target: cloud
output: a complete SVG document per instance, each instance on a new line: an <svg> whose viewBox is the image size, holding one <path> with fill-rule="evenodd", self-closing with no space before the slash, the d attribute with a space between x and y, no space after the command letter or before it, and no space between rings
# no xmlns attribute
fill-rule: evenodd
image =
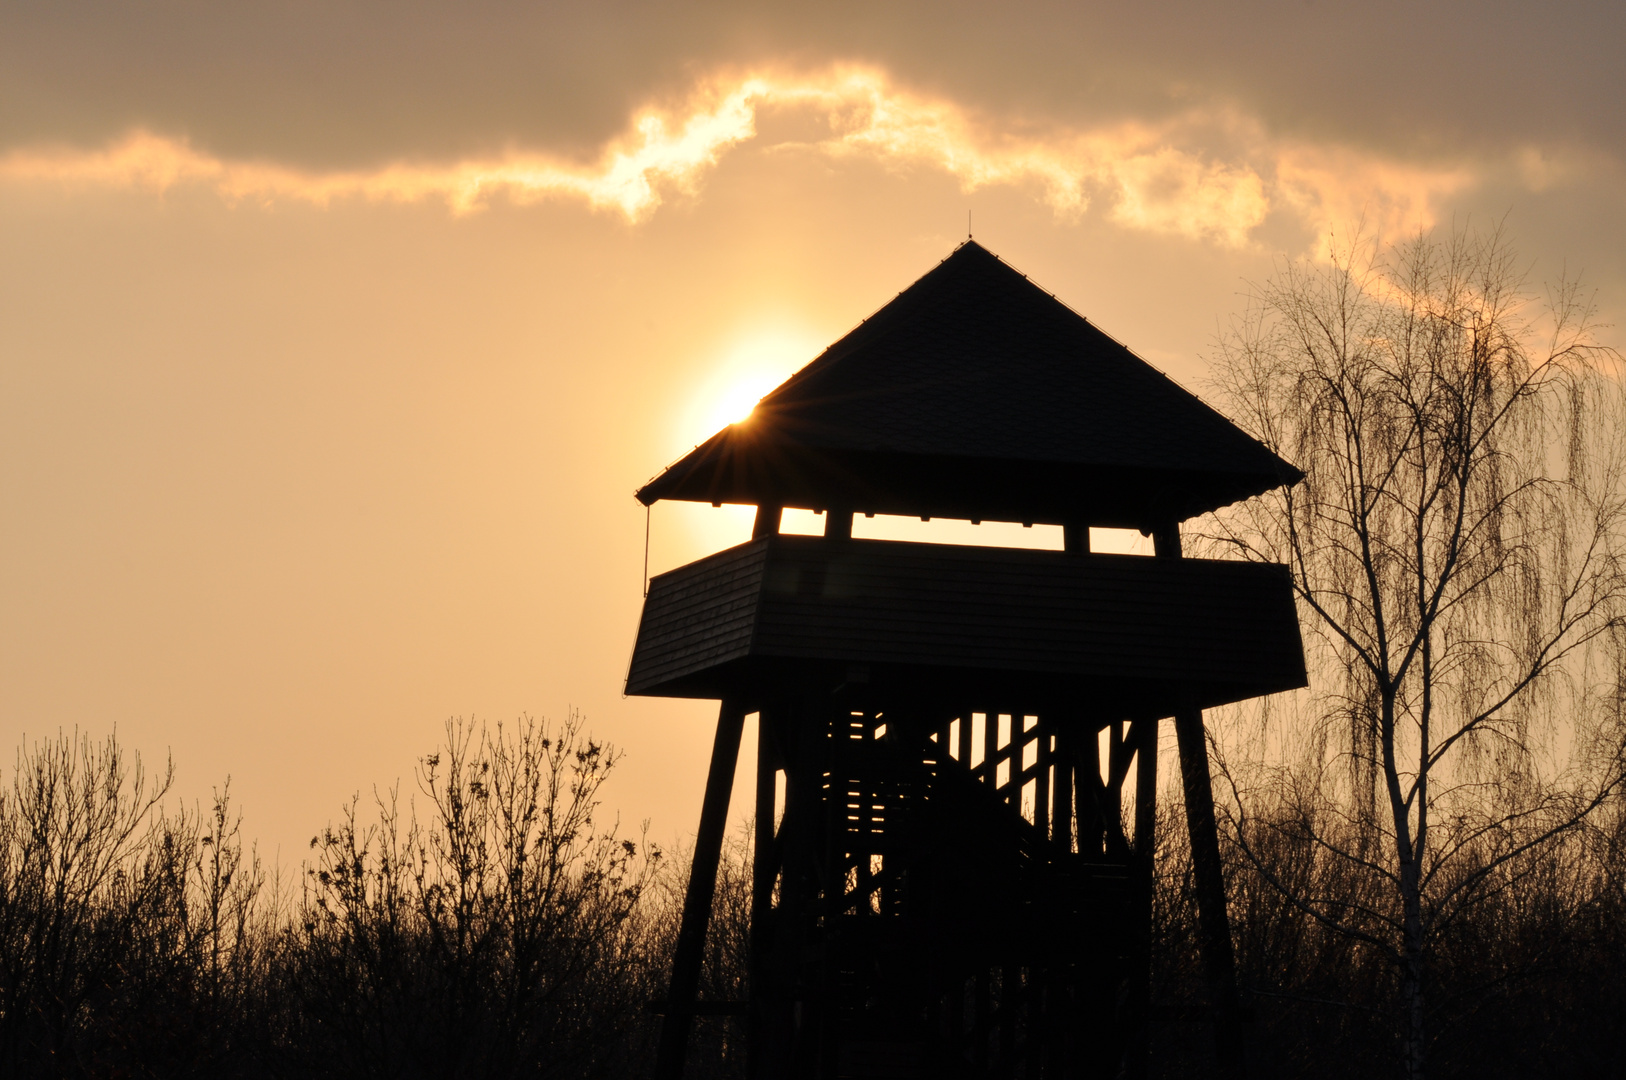
<svg viewBox="0 0 1626 1080"><path fill-rule="evenodd" d="M966 191L998 185L1030 186L1062 219L1077 219L1097 198L1109 205L1108 216L1123 226L1240 246L1269 210L1261 178L1250 166L1211 161L1198 151L1173 145L1167 137L1172 126L1122 123L1081 131L1063 129L1016 135L1001 134L999 121L978 117L952 103L921 96L895 86L872 68L833 72L823 84L795 83L779 88L777 97L817 101L832 118L832 136L818 145L832 155L870 155L888 162L941 169L958 179Z"/></svg>
<svg viewBox="0 0 1626 1080"><path fill-rule="evenodd" d="M541 154L511 153L492 159L472 159L446 164L394 163L377 169L322 172L294 169L263 162L225 160L196 150L186 141L137 130L105 150L86 152L67 150L17 151L0 159L0 177L77 186L140 188L160 192L183 185L207 185L232 202L302 201L323 206L349 198L393 203L443 199L454 213L469 213L499 195L522 205L552 198L575 198L597 209L610 209L638 222L659 207L665 186L688 192L730 146L753 136L753 84L747 83L708 108L694 109L677 119L651 110L634 118L630 133L604 149L598 161L584 167Z"/></svg>
<svg viewBox="0 0 1626 1080"><path fill-rule="evenodd" d="M1076 220L1094 207L1123 228L1186 238L1232 248L1246 246L1271 213L1283 211L1320 233L1362 217L1380 233L1432 225L1442 199L1476 182L1472 168L1406 163L1352 148L1273 139L1258 121L1234 111L1197 109L1159 122L1124 121L1084 128L1025 128L1019 118L982 115L955 102L900 86L878 68L847 65L810 72L776 71L719 72L699 81L685 100L666 108L646 107L589 162L524 150L445 163L400 161L370 169L322 171L213 156L182 140L139 129L101 150L39 149L14 151L0 160L0 178L65 185L134 188L160 192L189 185L211 188L233 203L442 200L456 215L473 212L498 199L521 205L548 200L574 200L637 224L674 196L693 196L731 149L757 138L761 114L797 113L814 121L818 135L799 144L830 158L868 158L895 169L934 169L954 177L966 191L1005 185L1030 191L1062 220Z"/></svg>
<svg viewBox="0 0 1626 1080"><path fill-rule="evenodd" d="M1344 147L1299 144L1282 147L1275 157L1275 188L1278 199L1306 221L1315 225L1320 236L1318 253L1326 256L1329 232L1358 226L1374 237L1396 237L1406 232L1433 227L1442 201L1476 184L1477 172L1465 166L1429 168L1361 154Z"/></svg>

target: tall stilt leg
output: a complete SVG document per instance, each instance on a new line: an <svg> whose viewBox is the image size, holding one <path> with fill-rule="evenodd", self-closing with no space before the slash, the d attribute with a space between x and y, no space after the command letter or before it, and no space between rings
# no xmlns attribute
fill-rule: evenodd
<svg viewBox="0 0 1626 1080"><path fill-rule="evenodd" d="M758 751L755 802L752 906L748 994L747 1073L750 1080L766 1080L770 1077L768 1044L773 995L770 985L772 895L778 867L775 813L776 779L779 757L776 748L777 731L772 730L769 712L765 708L758 716Z"/></svg>
<svg viewBox="0 0 1626 1080"><path fill-rule="evenodd" d="M1158 725L1157 719L1142 718L1134 721L1132 734L1136 757L1136 787L1134 821L1133 875L1134 965L1130 979L1130 1002L1131 1028L1127 1040L1125 1073L1129 1080L1143 1080L1148 1075L1150 1043L1151 927L1155 867Z"/></svg>
<svg viewBox="0 0 1626 1080"><path fill-rule="evenodd" d="M1176 713L1175 722L1199 916L1202 958L1208 979L1216 1033L1216 1047L1220 1076L1240 1079L1246 1072L1245 1051L1235 973L1235 964L1217 836L1207 747L1201 709L1190 704ZM1183 552L1178 523L1168 522L1153 531L1154 550L1157 557L1181 559Z"/></svg>
<svg viewBox="0 0 1626 1080"><path fill-rule="evenodd" d="M1217 1058L1221 1076L1238 1080L1246 1074L1245 1048L1236 983L1235 964L1218 843L1207 748L1201 709L1187 707L1175 716L1200 927L1202 957L1208 980L1214 1018Z"/></svg>
<svg viewBox="0 0 1626 1080"><path fill-rule="evenodd" d="M666 1014L663 1021L655 1071L656 1080L679 1080L682 1074L693 1015L734 775L745 713L734 701L725 700L721 707L676 948Z"/></svg>

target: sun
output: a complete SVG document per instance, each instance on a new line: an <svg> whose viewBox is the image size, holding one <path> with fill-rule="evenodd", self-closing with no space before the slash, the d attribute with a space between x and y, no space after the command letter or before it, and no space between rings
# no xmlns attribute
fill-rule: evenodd
<svg viewBox="0 0 1626 1080"><path fill-rule="evenodd" d="M741 380L726 388L713 405L707 426L715 429L742 422L749 418L759 401L781 381L762 377Z"/></svg>
<svg viewBox="0 0 1626 1080"><path fill-rule="evenodd" d="M806 331L775 329L758 329L741 335L722 349L708 376L701 379L685 420L687 440L691 445L699 443L724 428L748 419L758 402L792 374L814 358L821 349L815 338Z"/></svg>

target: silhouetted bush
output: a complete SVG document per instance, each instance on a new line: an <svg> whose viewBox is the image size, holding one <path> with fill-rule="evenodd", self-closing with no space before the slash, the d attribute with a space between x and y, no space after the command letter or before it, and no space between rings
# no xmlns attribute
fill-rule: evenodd
<svg viewBox="0 0 1626 1080"><path fill-rule="evenodd" d="M1479 885L1449 921L1430 969L1432 1070L1437 1077L1626 1077L1626 955L1626 825L1618 802L1600 819L1511 864ZM1394 991L1394 966L1377 948L1304 915L1239 850L1232 837L1226 849L1227 886L1243 996L1251 1014L1250 1066L1255 1077L1363 1078L1401 1074L1401 1033L1389 1004ZM1211 1048L1184 825L1177 802L1160 808L1157 892L1155 906L1153 1076L1203 1076L1211 1066ZM1296 892L1382 909L1369 877L1352 873L1346 860L1327 856L1299 826L1305 807L1257 804L1250 810L1253 855L1266 854L1271 873L1294 884Z"/></svg>
<svg viewBox="0 0 1626 1080"><path fill-rule="evenodd" d="M364 822L354 802L341 822L313 840L314 861L282 961L298 1029L288 1033L304 1070L350 1076L505 1076L586 1077L624 1074L639 1052L639 1040L624 1037L637 1028L653 991L647 908L640 901L659 858L595 822L601 786L616 762L614 751L585 737L575 716L554 731L525 719L512 731L451 723L441 752L423 759L417 780L426 816L423 820L392 791L376 800L375 815Z"/></svg>
<svg viewBox="0 0 1626 1080"><path fill-rule="evenodd" d="M245 1002L265 984L264 949L272 934L259 901L263 878L252 852L245 858L226 792L220 792L208 814L166 813L161 806L173 776L167 764L162 777L148 777L138 756L126 756L113 737L98 745L78 734L24 747L9 785L0 789L0 1073L7 1075L200 1075L237 1056L246 1016Z"/></svg>
<svg viewBox="0 0 1626 1080"><path fill-rule="evenodd" d="M223 790L200 812L169 807L170 769L151 775L115 741L62 736L25 747L0 795L0 1077L647 1077L670 960L688 863L622 837L598 815L616 752L589 739L575 716L553 728L524 719L511 728L449 723L443 748L422 760L415 792L403 799L396 788L351 806L316 838L300 882L290 889L266 878ZM1450 922L1429 972L1433 1068L1438 1077L1623 1077L1626 1068L1626 822L1620 806L1486 880ZM1258 1077L1366 1077L1396 1074L1399 1033L1387 1008L1394 968L1359 940L1324 927L1291 905L1231 839L1227 867L1240 977L1254 1019L1250 1041ZM1177 800L1164 800L1154 915L1154 1076L1205 1076L1211 1053L1184 831ZM1364 880L1319 852L1300 808L1284 803L1250 807L1251 855L1302 889L1362 903ZM726 846L700 992L705 1001L741 1001L747 994L751 843L747 830ZM743 1022L736 1016L702 1016L695 1026L689 1076L702 1080L744 1076Z"/></svg>
<svg viewBox="0 0 1626 1080"><path fill-rule="evenodd" d="M9 1076L79 1075L524 1076L573 1078L629 1075L646 1055L664 958L660 909L642 898L661 866L659 854L598 825L600 787L615 765L616 752L587 738L575 716L554 729L524 719L511 730L452 722L443 749L423 759L417 780L425 812L392 789L365 818L358 801L316 838L299 894L286 904L266 884L253 850L245 852L225 792L204 815L164 810L172 772L154 780L111 739L63 738L24 749L8 790L0 792L0 1073Z"/></svg>
<svg viewBox="0 0 1626 1080"><path fill-rule="evenodd" d="M747 974L751 908L751 857L755 826L749 824L724 842L697 995L701 1002L744 1002L749 991ZM742 1080L746 1075L746 1028L743 1014L705 1014L694 1017L685 1080ZM658 879L651 907L655 913L654 932L648 939L652 955L659 958L656 999L666 998L668 966L674 949L690 872L690 851L678 852Z"/></svg>

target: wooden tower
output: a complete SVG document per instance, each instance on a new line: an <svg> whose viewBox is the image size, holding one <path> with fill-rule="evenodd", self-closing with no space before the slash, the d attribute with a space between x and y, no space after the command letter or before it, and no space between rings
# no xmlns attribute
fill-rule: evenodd
<svg viewBox="0 0 1626 1080"><path fill-rule="evenodd" d="M722 703L656 1070L663 1079L681 1075L692 1015L729 1006L694 1000L743 719L760 716L748 1016L750 1070L755 1078L1108 1077L1143 1073L1159 721L1172 718L1182 769L1221 1066L1238 1073L1242 1055L1201 710L1305 684L1304 659L1289 579L1282 566L1180 559L1181 521L1300 478L1292 467L976 243L970 241L763 400L748 420L721 431L639 491L637 498L756 504L752 540L652 579L627 680L628 694L716 699ZM1063 525L1063 552L853 539L855 512ZM1090 553L1089 527L1137 528L1154 537L1156 558ZM823 511L823 537L780 535L784 507Z"/></svg>

